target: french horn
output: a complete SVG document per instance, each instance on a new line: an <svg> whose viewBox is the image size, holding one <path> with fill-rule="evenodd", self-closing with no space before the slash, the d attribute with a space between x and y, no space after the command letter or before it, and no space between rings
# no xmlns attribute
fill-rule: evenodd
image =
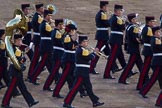
<svg viewBox="0 0 162 108"><path fill-rule="evenodd" d="M6 33L5 40L6 48L8 55L11 60L11 61L14 65L17 70L21 71L22 70L21 68L21 64L20 66L19 62L16 57L14 53L14 51L12 45L12 39L14 32L14 30L19 30L23 33L21 34L25 34L27 30L27 26L26 19L23 13L20 9L16 9L14 12L14 19L10 20L6 25L6 31L5 35Z"/></svg>

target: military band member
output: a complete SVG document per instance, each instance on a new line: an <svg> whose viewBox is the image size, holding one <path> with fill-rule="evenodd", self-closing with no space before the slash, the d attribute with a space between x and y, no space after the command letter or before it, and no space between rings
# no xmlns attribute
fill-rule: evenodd
<svg viewBox="0 0 162 108"><path fill-rule="evenodd" d="M88 46L88 37L86 36L79 36L79 46L76 51L76 68L75 73L76 71L76 77L72 88L66 97L64 101L63 107L71 108L75 108L72 106L71 107L72 102L74 99L77 93L81 86L81 85L85 85L83 86L85 87L89 97L90 97L91 100L93 104L93 107L95 107L103 105L105 103L100 103L99 101L99 97L98 97L94 94L92 89L92 85L90 81L89 70L90 66L89 61L93 59L95 56L95 54L94 53L90 53L89 55L89 51L85 48ZM97 49L94 51L98 52L98 49Z"/></svg>
<svg viewBox="0 0 162 108"><path fill-rule="evenodd" d="M43 4L39 3L41 4L37 4L35 5L36 11L36 13L34 15L31 23L33 28L34 33L32 34L34 34L33 38L34 48L34 54L29 68L28 73L28 79L31 80L31 77L36 66L36 63L37 65L40 58L39 49L40 41L40 37L39 26L43 20L43 17L42 16L44 12L44 9Z"/></svg>
<svg viewBox="0 0 162 108"><path fill-rule="evenodd" d="M25 64L24 66L25 60L25 59L22 55L22 53L20 49L18 48L21 46L22 42L22 35L18 34L14 35L14 43L13 47L15 55L19 63L20 64L22 69L20 70L22 71L17 70L14 65L15 64L11 64L10 67L10 71L12 72L10 72L12 76L11 78L11 82L3 98L2 103L2 108L13 108L11 107L10 106L10 101L12 97L14 91L17 86L18 86L18 87L20 90L27 103L29 107L33 107L32 106L37 104L38 102L39 104L39 101L35 101L30 93L27 89L23 79L23 72L25 69Z"/></svg>
<svg viewBox="0 0 162 108"><path fill-rule="evenodd" d="M101 0L100 3L100 9L98 13L97 12L95 20L96 22L96 26L97 28L95 40L96 38L97 42L96 48L98 48L101 52L101 50L106 54L104 55L109 55L110 51L109 45L108 43L109 39L109 35L108 28L110 26L109 24L108 15L107 10L108 12L108 6L109 2L106 0ZM90 73L95 74L99 74L99 73L95 71L95 68L97 63L99 59L99 56L96 56L95 59L94 58L91 62L90 69ZM118 68L116 64L114 65L117 67L114 67L114 71Z"/></svg>
<svg viewBox="0 0 162 108"><path fill-rule="evenodd" d="M64 37L61 33L60 30L62 30L64 28L63 19L55 19L55 28L52 32L51 35L53 43L53 66L52 66L53 68L51 72L51 74L49 74L44 85L43 89L46 90L51 90L50 86L55 78L56 81L57 79L58 81L59 73L58 73L60 66L61 68L61 59L64 52L63 41L64 41Z"/></svg>
<svg viewBox="0 0 162 108"><path fill-rule="evenodd" d="M0 83L2 79L3 79L6 85L7 86L8 86L9 80L8 71L7 73L8 59L6 53L5 38L5 30L4 29L0 29ZM1 82L0 89L5 87L6 86L2 83Z"/></svg>
<svg viewBox="0 0 162 108"><path fill-rule="evenodd" d="M52 12L48 11L50 10L45 10L44 13L44 19L40 25L39 27L40 35L40 40L41 38L40 42L39 51L41 58L40 62L37 64L33 72L32 78L32 82L34 85L38 85L40 84L36 82L38 75L40 74L44 67L45 65L47 68L49 73L51 73L52 63L52 42L51 33L52 29L48 22L49 22L52 17Z"/></svg>
<svg viewBox="0 0 162 108"><path fill-rule="evenodd" d="M157 80L161 79L162 77L162 72L161 74L162 68L162 46L161 35L161 31L159 26L154 27L152 28L153 36L152 36L150 41L151 45L151 50L152 48L153 55L152 59L151 64L153 71L153 75L152 73L151 77L148 82L146 82L143 86L140 91L140 93L144 98L148 98L144 95L146 95L156 81ZM156 104L162 106L162 102L161 104L159 101L158 99ZM161 97L158 98L161 99Z"/></svg>
<svg viewBox="0 0 162 108"><path fill-rule="evenodd" d="M104 74L103 78L108 79L113 79L115 78L111 76L110 71L111 71L114 64L116 60L116 58L118 59L123 69L126 65L126 61L125 63L124 55L122 50L123 38L123 32L125 29L125 24L122 18L120 17L122 17L123 7L122 5L114 5L114 13L113 15L110 19L110 24L111 32L110 37L111 53L108 59Z"/></svg>
<svg viewBox="0 0 162 108"><path fill-rule="evenodd" d="M150 69L151 63L150 65L152 58L152 54L154 53L152 53L150 41L153 35L151 27L152 28L155 24L155 20L154 16L147 16L145 17L146 23L146 24L142 31L142 42L144 43L144 47L143 48L142 53L144 56L144 63L142 69L140 73L140 75L136 89L139 90L142 88L143 84L147 82L149 80L149 76L148 74Z"/></svg>
<svg viewBox="0 0 162 108"><path fill-rule="evenodd" d="M66 33L67 32L64 38L64 53L62 57L63 71L61 76L58 82L55 87L54 91L53 92L53 97L61 98L63 96L60 96L60 91L63 86L65 83L67 81L69 89L73 87L72 86L74 80L74 76L75 62L75 55L76 47L78 47L78 42L75 40L77 39L76 36L76 31L77 29L75 25L71 24L70 24L66 26L66 31L67 29Z"/></svg>
<svg viewBox="0 0 162 108"><path fill-rule="evenodd" d="M139 29L136 24L137 24L137 18L138 14L136 13L130 13L132 14L128 14L128 16L127 16L130 23L127 27L126 32L126 34L128 42L128 52L130 55L127 66L124 69L120 77L118 82L120 83L127 84L129 84L126 81L126 80L134 65L136 64L138 69L139 69L140 72L142 68L142 59L140 55L140 53L139 44L141 43L138 34L139 36Z"/></svg>
<svg viewBox="0 0 162 108"><path fill-rule="evenodd" d="M24 44L28 45L27 49L28 49L26 53L30 60L31 61L33 56L33 52L32 47L33 44L32 39L32 34L31 36L32 30L31 32L32 27L31 23L29 19L29 15L28 17L30 10L30 4L23 4L22 3L21 8L26 18L26 23L27 21L28 27L27 25L28 29L27 34L24 36L23 41Z"/></svg>
<svg viewBox="0 0 162 108"><path fill-rule="evenodd" d="M103 47L105 47L104 50L104 54L105 52L108 56L109 52L109 48L108 43L109 35L108 31L109 23L107 11L109 2L105 0L103 1L104 0L100 1L100 11L96 14L96 18L95 18L97 30L95 39L97 40L97 44L96 46L99 50ZM95 68L99 58L100 57L96 56L95 59L94 58L91 62L90 71L90 73L96 74L100 74L99 73L95 71Z"/></svg>

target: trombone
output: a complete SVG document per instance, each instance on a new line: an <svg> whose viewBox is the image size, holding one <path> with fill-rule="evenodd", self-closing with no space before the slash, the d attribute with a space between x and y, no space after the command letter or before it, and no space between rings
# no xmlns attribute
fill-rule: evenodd
<svg viewBox="0 0 162 108"><path fill-rule="evenodd" d="M104 45L102 49L101 47L101 51L95 52L97 56L101 57L105 59L109 59L107 58L109 57L101 52L103 48L104 50L105 46ZM94 48L90 46L89 45L88 49L94 51L96 49Z"/></svg>

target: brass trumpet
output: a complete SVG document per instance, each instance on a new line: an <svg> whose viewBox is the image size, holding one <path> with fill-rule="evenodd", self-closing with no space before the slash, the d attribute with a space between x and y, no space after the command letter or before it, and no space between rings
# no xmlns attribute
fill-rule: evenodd
<svg viewBox="0 0 162 108"><path fill-rule="evenodd" d="M99 51L100 52L96 52L96 55L100 57L103 57L104 59L108 59L108 56ZM88 49L94 51L96 49L94 48L90 46L89 45Z"/></svg>

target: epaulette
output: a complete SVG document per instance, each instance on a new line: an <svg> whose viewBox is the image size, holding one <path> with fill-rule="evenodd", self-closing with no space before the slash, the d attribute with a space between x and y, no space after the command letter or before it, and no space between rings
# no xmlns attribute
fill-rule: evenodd
<svg viewBox="0 0 162 108"><path fill-rule="evenodd" d="M57 29L55 38L57 39L61 39L62 37L62 35Z"/></svg>
<svg viewBox="0 0 162 108"><path fill-rule="evenodd" d="M16 47L15 56L20 57L22 53L21 50Z"/></svg>
<svg viewBox="0 0 162 108"><path fill-rule="evenodd" d="M82 56L88 56L89 55L89 51L86 49L82 48Z"/></svg>
<svg viewBox="0 0 162 108"><path fill-rule="evenodd" d="M38 16L38 23L40 24L43 20L43 19L39 14Z"/></svg>
<svg viewBox="0 0 162 108"><path fill-rule="evenodd" d="M28 24L29 20L30 22L29 17L25 16L26 21Z"/></svg>
<svg viewBox="0 0 162 108"><path fill-rule="evenodd" d="M0 49L4 50L6 47L5 48L5 44L1 39L0 42Z"/></svg>
<svg viewBox="0 0 162 108"><path fill-rule="evenodd" d="M138 27L134 27L133 29L133 33L139 33L139 28Z"/></svg>
<svg viewBox="0 0 162 108"><path fill-rule="evenodd" d="M161 40L157 38L155 38L155 44L157 45L161 45Z"/></svg>
<svg viewBox="0 0 162 108"><path fill-rule="evenodd" d="M69 35L65 35L67 36L64 38L64 43L68 43L71 42L71 39Z"/></svg>
<svg viewBox="0 0 162 108"><path fill-rule="evenodd" d="M122 25L123 24L123 20L119 17L117 17L117 24Z"/></svg>
<svg viewBox="0 0 162 108"><path fill-rule="evenodd" d="M52 30L51 26L47 23L46 23L45 27L46 31L51 32Z"/></svg>
<svg viewBox="0 0 162 108"><path fill-rule="evenodd" d="M102 12L101 15L101 20L107 20L108 19L108 15L106 13Z"/></svg>
<svg viewBox="0 0 162 108"><path fill-rule="evenodd" d="M152 30L149 26L148 28L147 35L149 36L153 36Z"/></svg>

